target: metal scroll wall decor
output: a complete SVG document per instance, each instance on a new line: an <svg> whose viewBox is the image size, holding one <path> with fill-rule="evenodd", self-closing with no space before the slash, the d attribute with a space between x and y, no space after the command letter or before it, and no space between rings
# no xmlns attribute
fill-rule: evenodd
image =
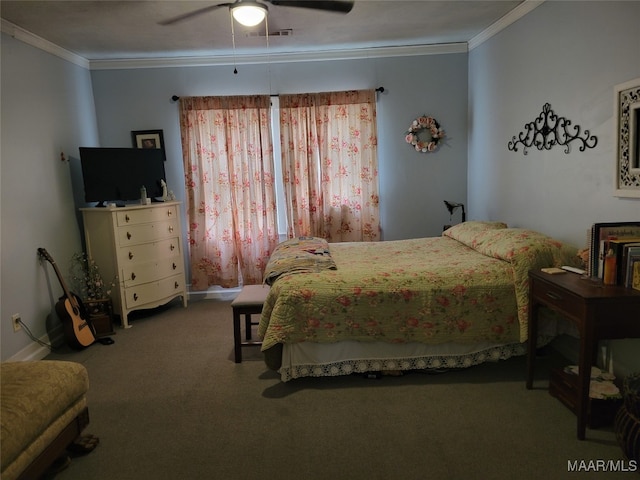
<svg viewBox="0 0 640 480"><path fill-rule="evenodd" d="M522 143L523 149L523 153L527 155L527 149L531 147L535 147L539 150L549 150L555 145L560 145L565 146L565 152L567 155L570 151L570 142L577 141L581 143L579 150L584 151L588 148L594 148L597 143L597 138L590 134L589 130L585 130L581 135L581 127L577 125L572 127L572 121L559 116L554 113L549 103L545 103L539 116L533 121L525 124L525 131L520 132L517 137L514 135L508 145L508 149L512 151L518 151L518 145Z"/></svg>

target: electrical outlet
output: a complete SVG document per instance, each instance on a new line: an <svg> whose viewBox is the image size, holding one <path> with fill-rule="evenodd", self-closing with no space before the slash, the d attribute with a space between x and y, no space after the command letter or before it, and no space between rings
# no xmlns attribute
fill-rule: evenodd
<svg viewBox="0 0 640 480"><path fill-rule="evenodd" d="M20 313L16 313L11 316L12 323L14 332L18 332L22 328L20 323L21 319Z"/></svg>

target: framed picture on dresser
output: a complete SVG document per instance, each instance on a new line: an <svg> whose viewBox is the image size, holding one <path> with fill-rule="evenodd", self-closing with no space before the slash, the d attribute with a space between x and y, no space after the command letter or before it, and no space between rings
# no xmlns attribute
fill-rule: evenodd
<svg viewBox="0 0 640 480"><path fill-rule="evenodd" d="M163 130L144 130L140 131L131 131L133 147L141 149L160 149L164 151L165 149L163 134Z"/></svg>

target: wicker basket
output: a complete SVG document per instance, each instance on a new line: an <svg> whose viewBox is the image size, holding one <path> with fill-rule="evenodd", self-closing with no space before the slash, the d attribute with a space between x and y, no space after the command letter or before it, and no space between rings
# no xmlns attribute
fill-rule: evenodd
<svg viewBox="0 0 640 480"><path fill-rule="evenodd" d="M623 388L624 404L629 413L636 417L638 419L640 419L640 372L629 375L625 378Z"/></svg>
<svg viewBox="0 0 640 480"><path fill-rule="evenodd" d="M624 404L617 412L614 423L614 428L617 440L623 451L625 456L629 461L634 460L640 463L640 373L635 373L625 378L623 388Z"/></svg>

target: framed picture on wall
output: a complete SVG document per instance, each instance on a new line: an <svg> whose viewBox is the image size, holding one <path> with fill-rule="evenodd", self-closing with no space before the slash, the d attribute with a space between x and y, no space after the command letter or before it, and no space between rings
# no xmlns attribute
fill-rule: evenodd
<svg viewBox="0 0 640 480"><path fill-rule="evenodd" d="M614 176L615 182L613 195L621 197L633 197L640 198L640 78L615 86L615 115L616 162Z"/></svg>
<svg viewBox="0 0 640 480"><path fill-rule="evenodd" d="M142 131L131 131L133 147L143 149L161 149L164 151L165 147L164 145L163 130L144 130Z"/></svg>

